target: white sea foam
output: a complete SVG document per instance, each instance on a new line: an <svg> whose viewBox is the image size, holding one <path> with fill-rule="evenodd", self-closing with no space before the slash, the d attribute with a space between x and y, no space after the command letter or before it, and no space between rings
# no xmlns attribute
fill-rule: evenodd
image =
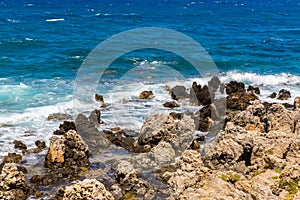
<svg viewBox="0 0 300 200"><path fill-rule="evenodd" d="M66 20L62 18L57 18L55 19L48 19L45 21L50 22L62 21Z"/></svg>

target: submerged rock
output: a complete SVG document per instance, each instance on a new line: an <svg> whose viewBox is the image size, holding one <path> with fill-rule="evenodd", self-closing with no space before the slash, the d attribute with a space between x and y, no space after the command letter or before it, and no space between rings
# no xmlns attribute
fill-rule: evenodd
<svg viewBox="0 0 300 200"><path fill-rule="evenodd" d="M86 199L95 200L93 199L113 200L114 198L110 192L106 190L105 186L100 182L95 179L86 179L84 180L76 183L72 185L63 187L59 189L55 197L56 200L71 200Z"/></svg>
<svg viewBox="0 0 300 200"><path fill-rule="evenodd" d="M180 105L174 101L170 102L167 102L162 105L165 107L171 108L180 107Z"/></svg>
<svg viewBox="0 0 300 200"><path fill-rule="evenodd" d="M178 86L178 85L174 87L170 90L170 92L172 99L176 100L183 99L187 98L188 97L188 93L186 92L186 88L183 86Z"/></svg>
<svg viewBox="0 0 300 200"><path fill-rule="evenodd" d="M139 98L142 99L151 99L153 96L153 92L151 91L144 91L140 93Z"/></svg>
<svg viewBox="0 0 300 200"><path fill-rule="evenodd" d="M16 149L23 150L23 151L27 150L27 147L22 141L18 140L14 140L13 142L15 150Z"/></svg>
<svg viewBox="0 0 300 200"><path fill-rule="evenodd" d="M276 99L277 93L273 92L272 94L267 97L274 99L275 97Z"/></svg>
<svg viewBox="0 0 300 200"><path fill-rule="evenodd" d="M5 163L1 171L0 178L0 199L9 199L24 200L28 198L30 192L30 188L26 180L23 172L19 170L17 164L13 163Z"/></svg>

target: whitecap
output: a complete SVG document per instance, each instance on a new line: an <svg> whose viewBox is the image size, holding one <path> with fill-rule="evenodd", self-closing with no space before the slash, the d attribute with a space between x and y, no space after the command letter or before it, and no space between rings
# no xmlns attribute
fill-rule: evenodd
<svg viewBox="0 0 300 200"><path fill-rule="evenodd" d="M48 19L45 21L50 22L62 21L66 20L62 18L57 18L55 19Z"/></svg>

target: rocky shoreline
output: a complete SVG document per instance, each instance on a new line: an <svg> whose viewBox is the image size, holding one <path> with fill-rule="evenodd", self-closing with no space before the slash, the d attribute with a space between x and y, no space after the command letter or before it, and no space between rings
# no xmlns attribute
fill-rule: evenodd
<svg viewBox="0 0 300 200"><path fill-rule="evenodd" d="M118 128L103 130L97 129L102 123L100 110L94 110L89 117L82 114L78 115L74 121L64 121L50 139L50 144L47 148L44 141L36 141L36 148L29 150L21 140L12 142L19 153L10 153L2 159L0 167L0 199L136 199L300 199L299 187L300 183L300 97L295 97L294 105L263 102L259 100L260 89L252 86L247 87L242 83L234 81L227 83L222 83L217 77L213 77L206 86L198 85L195 81L189 90L183 86L165 87L174 101L163 103L164 107L170 108L169 114L151 114L145 121L139 132L131 130ZM26 162L26 155L42 154L41 165L29 169L23 166ZM172 112L172 108L180 106L181 99L188 99L191 105L196 105L193 111L182 113ZM120 151L125 154L121 159L95 160L98 155L105 155L109 148L111 152ZM285 100L291 98L290 92L283 89L277 93L270 94L270 98ZM151 101L155 96L152 91L143 91L140 96L141 101ZM60 114L50 116L48 120L64 120L70 116ZM100 102L102 108L106 106L103 96L96 94L95 99ZM216 100L216 93L227 95ZM195 137L195 131L200 131L204 134Z"/></svg>

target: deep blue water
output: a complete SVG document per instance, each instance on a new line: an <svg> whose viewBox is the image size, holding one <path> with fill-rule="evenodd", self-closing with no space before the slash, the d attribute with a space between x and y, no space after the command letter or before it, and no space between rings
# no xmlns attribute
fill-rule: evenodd
<svg viewBox="0 0 300 200"><path fill-rule="evenodd" d="M294 75L300 75L300 1L267 1L263 0L247 1L188 1L184 0L160 1L122 1L118 0L100 1L93 0L87 1L61 1L19 0L17 1L1 1L0 9L0 107L4 113L9 110L16 111L27 107L58 103L72 92L72 82L76 76L77 70L89 52L101 42L113 35L129 29L149 26L167 28L178 31L189 36L201 44L209 53L217 65L218 69L223 72L235 70L260 74L273 74L288 73ZM140 50L126 55L114 62L110 67L114 73L108 73L107 81L116 78L120 73L133 66L146 60L150 62L156 61L162 62L189 75L195 75L195 71L191 70L188 63L176 55L166 52L155 53L151 50ZM54 19L64 19L60 21L50 21ZM24 92L22 83L27 88Z"/></svg>

